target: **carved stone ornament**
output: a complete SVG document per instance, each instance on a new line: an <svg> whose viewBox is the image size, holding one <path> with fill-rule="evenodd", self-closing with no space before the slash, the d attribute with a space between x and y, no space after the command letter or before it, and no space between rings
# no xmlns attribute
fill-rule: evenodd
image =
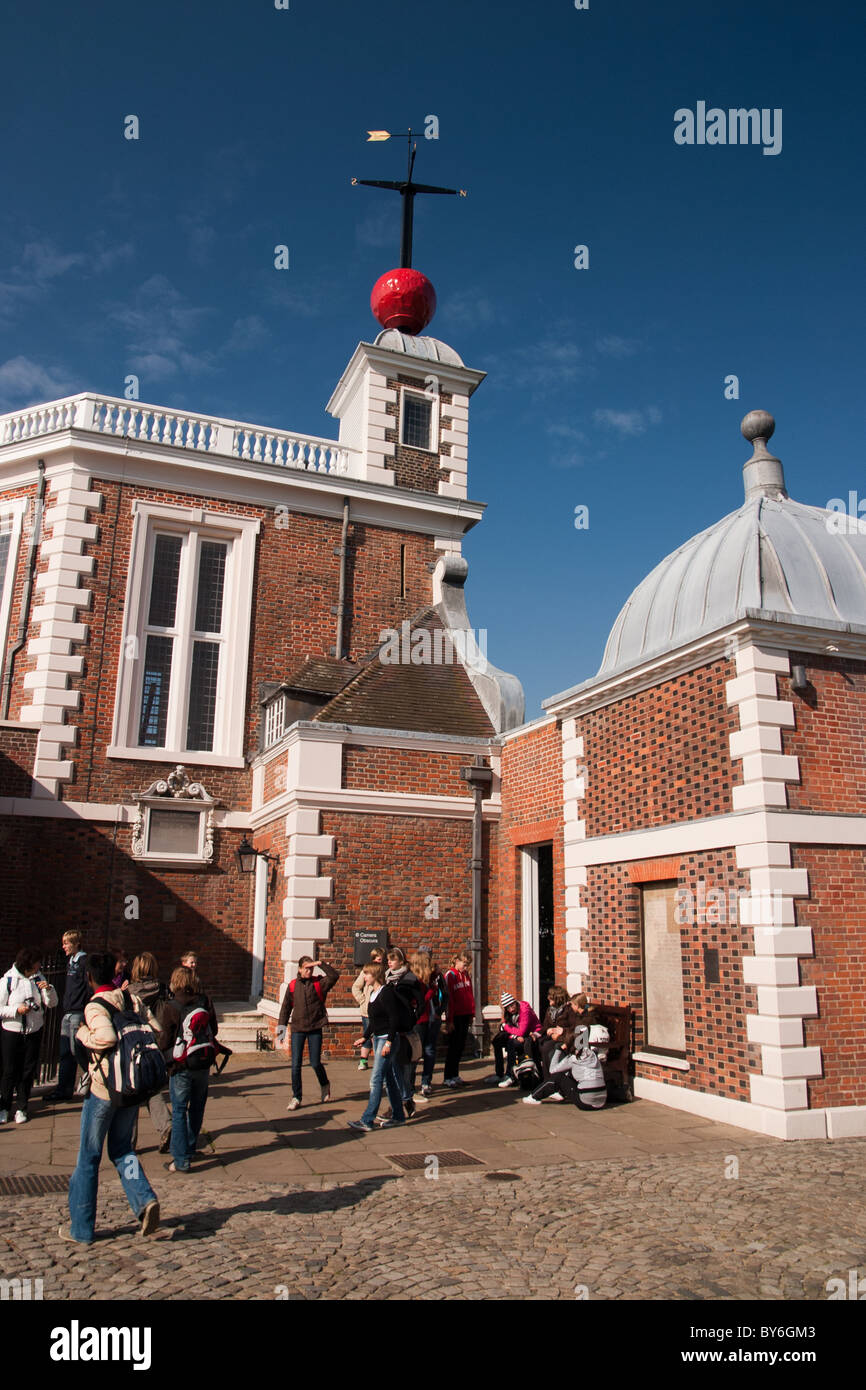
<svg viewBox="0 0 866 1390"><path fill-rule="evenodd" d="M178 765L166 778L156 780L145 790L136 794L137 812L133 825L131 849L134 858L157 858L161 856L147 854L147 813L149 808L167 802L179 804L192 802L206 811L201 861L208 864L213 862L215 850L214 839L214 809L217 803L207 792L201 783L191 781L184 765Z"/></svg>

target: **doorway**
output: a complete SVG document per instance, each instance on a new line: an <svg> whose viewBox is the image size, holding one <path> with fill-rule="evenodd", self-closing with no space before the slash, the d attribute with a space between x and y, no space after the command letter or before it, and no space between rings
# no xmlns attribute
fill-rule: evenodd
<svg viewBox="0 0 866 1390"><path fill-rule="evenodd" d="M542 1018L546 1005L548 990L555 982L553 887L553 843L522 847L521 904L521 947L523 996Z"/></svg>

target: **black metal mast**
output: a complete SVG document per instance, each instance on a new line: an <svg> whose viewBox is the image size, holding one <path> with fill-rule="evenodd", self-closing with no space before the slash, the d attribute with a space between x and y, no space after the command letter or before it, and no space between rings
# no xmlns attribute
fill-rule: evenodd
<svg viewBox="0 0 866 1390"><path fill-rule="evenodd" d="M353 183L398 191L403 199L402 216L400 267L411 267L413 244L414 199L417 193L441 194L465 196L465 190L439 187L413 182L412 176L417 149L417 142L413 143L411 127L408 133L408 160L407 177L405 181L374 180L357 180L353 179Z"/></svg>

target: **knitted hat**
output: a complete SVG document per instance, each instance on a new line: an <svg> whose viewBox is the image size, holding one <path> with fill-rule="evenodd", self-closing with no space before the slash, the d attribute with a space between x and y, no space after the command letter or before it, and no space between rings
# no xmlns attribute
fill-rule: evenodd
<svg viewBox="0 0 866 1390"><path fill-rule="evenodd" d="M501 1006L505 1008L518 1002L512 994L505 992L501 994Z"/></svg>

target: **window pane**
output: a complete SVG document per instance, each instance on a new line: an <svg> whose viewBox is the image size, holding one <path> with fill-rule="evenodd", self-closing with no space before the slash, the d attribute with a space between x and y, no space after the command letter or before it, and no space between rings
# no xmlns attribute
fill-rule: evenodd
<svg viewBox="0 0 866 1390"><path fill-rule="evenodd" d="M140 746L163 747L165 743L170 689L173 638L149 635L146 646L138 742Z"/></svg>
<svg viewBox="0 0 866 1390"><path fill-rule="evenodd" d="M152 808L149 817L149 831L147 848L149 853L199 854L200 812L180 812Z"/></svg>
<svg viewBox="0 0 866 1390"><path fill-rule="evenodd" d="M213 746L219 655L219 643L195 641L193 649L187 740L187 748L191 750L211 750Z"/></svg>
<svg viewBox="0 0 866 1390"><path fill-rule="evenodd" d="M430 441L432 402L428 399L407 393L404 397L403 436L402 442L408 446L429 449Z"/></svg>
<svg viewBox="0 0 866 1390"><path fill-rule="evenodd" d="M647 1046L676 1052L686 1051L682 959L682 935L676 912L676 882L662 886L645 887L642 891L642 903L646 1016L645 1034Z"/></svg>
<svg viewBox="0 0 866 1390"><path fill-rule="evenodd" d="M164 627L174 627L175 621L179 571L182 543L181 537L160 534L156 536L149 615L148 620L149 625Z"/></svg>
<svg viewBox="0 0 866 1390"><path fill-rule="evenodd" d="M6 573L11 542L11 530L8 520L0 519L0 596L2 596Z"/></svg>
<svg viewBox="0 0 866 1390"><path fill-rule="evenodd" d="M219 633L222 628L222 613L227 545L210 542L203 542L200 547L199 575L196 608L195 631Z"/></svg>

